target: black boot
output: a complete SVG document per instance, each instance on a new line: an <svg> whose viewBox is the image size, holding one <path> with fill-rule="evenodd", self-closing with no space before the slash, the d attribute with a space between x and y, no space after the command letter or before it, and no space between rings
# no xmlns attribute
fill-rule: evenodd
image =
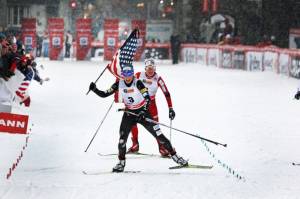
<svg viewBox="0 0 300 199"><path fill-rule="evenodd" d="M171 156L173 160L173 161L182 166L187 166L188 165L188 161L185 160L181 157L176 154L175 154Z"/></svg>
<svg viewBox="0 0 300 199"><path fill-rule="evenodd" d="M118 172L116 173L121 172L123 172L125 167L125 160L120 160L119 163L117 163L115 167L114 166L112 172Z"/></svg>

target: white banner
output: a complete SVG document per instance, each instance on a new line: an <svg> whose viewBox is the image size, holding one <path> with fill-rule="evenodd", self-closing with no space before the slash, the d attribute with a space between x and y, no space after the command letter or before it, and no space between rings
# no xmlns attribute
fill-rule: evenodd
<svg viewBox="0 0 300 199"><path fill-rule="evenodd" d="M225 50L227 49L223 50L222 49L222 54L221 58L222 60L221 67L226 68L231 68L233 67L232 60L232 51L230 50Z"/></svg>
<svg viewBox="0 0 300 199"><path fill-rule="evenodd" d="M263 63L264 69L268 71L272 71L277 72L277 67L278 53L274 52L266 51L268 52L264 52L264 56Z"/></svg>
<svg viewBox="0 0 300 199"><path fill-rule="evenodd" d="M196 58L195 62L200 64L203 65L207 65L207 49L205 48L197 48L196 54Z"/></svg>
<svg viewBox="0 0 300 199"><path fill-rule="evenodd" d="M262 52L254 51L250 51L246 53L246 56L247 70L255 71L256 70L260 70L262 71L263 54Z"/></svg>
<svg viewBox="0 0 300 199"><path fill-rule="evenodd" d="M182 51L182 57L184 62L189 63L195 63L196 61L195 56L196 58L196 48L184 48Z"/></svg>
<svg viewBox="0 0 300 199"><path fill-rule="evenodd" d="M219 62L219 49L211 48L209 48L208 51L208 65L210 65L214 66L219 67L220 63Z"/></svg>
<svg viewBox="0 0 300 199"><path fill-rule="evenodd" d="M292 56L291 59L290 74L291 76L296 78L300 78L300 56Z"/></svg>
<svg viewBox="0 0 300 199"><path fill-rule="evenodd" d="M280 53L279 58L279 72L283 74L289 75L289 55L285 53Z"/></svg>
<svg viewBox="0 0 300 199"><path fill-rule="evenodd" d="M233 53L233 68L238 69L244 69L245 71L245 51L239 50L235 50Z"/></svg>

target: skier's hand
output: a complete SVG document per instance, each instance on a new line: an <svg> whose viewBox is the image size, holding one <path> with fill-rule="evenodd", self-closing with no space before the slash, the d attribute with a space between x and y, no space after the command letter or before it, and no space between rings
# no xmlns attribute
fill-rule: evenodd
<svg viewBox="0 0 300 199"><path fill-rule="evenodd" d="M91 82L89 87L89 91L90 90L94 91L96 88L96 84L93 82Z"/></svg>
<svg viewBox="0 0 300 199"><path fill-rule="evenodd" d="M294 97L295 99L299 100L300 98L300 91L298 91Z"/></svg>
<svg viewBox="0 0 300 199"><path fill-rule="evenodd" d="M175 117L175 110L174 112L173 108L169 108L169 117L172 121Z"/></svg>
<svg viewBox="0 0 300 199"><path fill-rule="evenodd" d="M138 115L137 118L138 116L138 121L141 122L145 120L145 111L141 111Z"/></svg>

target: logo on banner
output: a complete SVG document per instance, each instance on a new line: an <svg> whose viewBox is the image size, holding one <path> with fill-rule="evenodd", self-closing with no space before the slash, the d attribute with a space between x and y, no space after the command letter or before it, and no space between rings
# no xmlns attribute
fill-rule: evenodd
<svg viewBox="0 0 300 199"><path fill-rule="evenodd" d="M61 44L61 38L59 37L53 37L52 40L52 45L56 47L60 46Z"/></svg>
<svg viewBox="0 0 300 199"><path fill-rule="evenodd" d="M229 51L224 51L223 54L223 67L226 68L231 68L231 52Z"/></svg>
<svg viewBox="0 0 300 199"><path fill-rule="evenodd" d="M80 37L79 41L79 45L82 46L88 46L88 37Z"/></svg>
<svg viewBox="0 0 300 199"><path fill-rule="evenodd" d="M30 36L25 36L25 40L24 38L25 42L24 40L25 45L32 45L33 43L33 38Z"/></svg>
<svg viewBox="0 0 300 199"><path fill-rule="evenodd" d="M195 49L187 48L186 50L185 48L184 55L185 61L189 63L189 62L193 62L191 63L195 62L195 55L196 57L195 52L196 54Z"/></svg>
<svg viewBox="0 0 300 199"><path fill-rule="evenodd" d="M300 76L300 57L297 57L292 59L291 68L290 72L291 76L296 77L294 78L299 78Z"/></svg>
<svg viewBox="0 0 300 199"><path fill-rule="evenodd" d="M0 113L0 132L5 132L17 134L26 134L27 132L28 120L28 116L24 115L20 115L7 113Z"/></svg>
<svg viewBox="0 0 300 199"><path fill-rule="evenodd" d="M107 45L113 47L115 46L116 42L115 38L113 37L108 37L107 41Z"/></svg>
<svg viewBox="0 0 300 199"><path fill-rule="evenodd" d="M253 70L259 70L260 68L260 63L259 59L256 54L250 54L250 60L249 58L250 63L249 61L250 65L250 69Z"/></svg>
<svg viewBox="0 0 300 199"><path fill-rule="evenodd" d="M241 69L245 68L244 67L244 65L245 55L243 51L235 51L234 54L233 58L234 68Z"/></svg>

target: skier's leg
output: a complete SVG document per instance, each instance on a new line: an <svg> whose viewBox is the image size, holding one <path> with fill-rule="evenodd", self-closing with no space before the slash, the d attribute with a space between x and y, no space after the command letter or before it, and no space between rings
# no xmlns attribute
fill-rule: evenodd
<svg viewBox="0 0 300 199"><path fill-rule="evenodd" d="M125 163L126 148L126 144L132 125L136 124L135 118L132 116L126 113L124 113L122 119L119 132L120 135L119 140L118 147L119 153L118 155L119 161L113 169L112 171L115 172L122 172L124 171Z"/></svg>
<svg viewBox="0 0 300 199"><path fill-rule="evenodd" d="M157 139L159 143L161 143L166 150L172 155L176 153L171 144L169 140L165 137L160 129L160 126L157 124L153 124L155 123L148 122L144 120L145 121L138 122L142 125ZM152 119L152 118L149 113L146 113L146 118L148 118Z"/></svg>
<svg viewBox="0 0 300 199"><path fill-rule="evenodd" d="M154 124L146 121L141 121L143 122L140 122L153 136L159 140L159 141L170 154L174 162L177 162L175 163L185 166L183 165L188 165L188 162L176 153L176 152L171 143L162 133L158 124ZM149 113L146 117L149 118L151 117Z"/></svg>
<svg viewBox="0 0 300 199"><path fill-rule="evenodd" d="M127 152L130 153L134 153L139 151L138 133L138 129L137 125L135 125L131 128L132 138L131 136L132 141L132 145L128 150Z"/></svg>
<svg viewBox="0 0 300 199"><path fill-rule="evenodd" d="M155 99L153 101L152 99L149 107L150 116L151 115L153 119L153 120L158 122L159 120L158 116L158 112ZM169 152L159 140L160 139L156 138L158 144L159 152L162 156L167 157L171 154Z"/></svg>

